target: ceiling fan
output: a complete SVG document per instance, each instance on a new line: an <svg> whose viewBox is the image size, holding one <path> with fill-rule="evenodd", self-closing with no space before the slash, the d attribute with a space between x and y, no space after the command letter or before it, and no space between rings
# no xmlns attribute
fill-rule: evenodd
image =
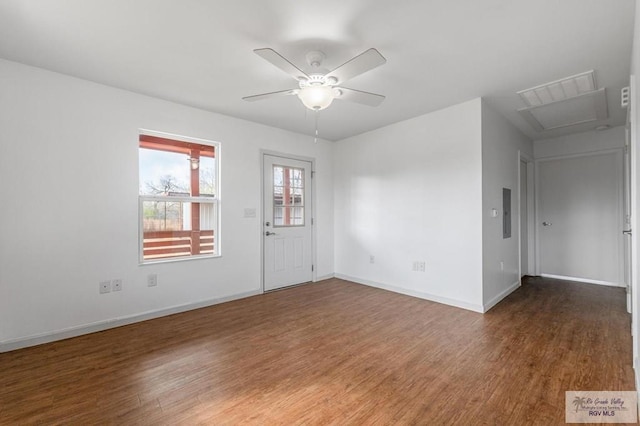
<svg viewBox="0 0 640 426"><path fill-rule="evenodd" d="M244 97L245 101L254 101L286 95L296 95L307 108L316 111L322 110L328 107L335 98L371 106L377 106L384 100L386 96L347 88L340 85L348 80L386 63L386 59L375 49L369 49L338 67L332 71L328 71L321 66L325 56L321 51L311 51L305 56L312 72L306 73L274 50L269 48L261 48L253 51L258 55L293 77L299 83L297 88Z"/></svg>

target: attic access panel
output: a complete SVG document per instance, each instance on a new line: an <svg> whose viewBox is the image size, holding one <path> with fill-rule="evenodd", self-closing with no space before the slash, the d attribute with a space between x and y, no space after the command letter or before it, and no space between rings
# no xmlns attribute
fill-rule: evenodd
<svg viewBox="0 0 640 426"><path fill-rule="evenodd" d="M537 131L545 131L580 124L608 119L608 113L605 87L601 89L582 94L574 97L541 105L528 107L517 110L529 124Z"/></svg>
<svg viewBox="0 0 640 426"><path fill-rule="evenodd" d="M517 92L528 107L538 106L575 97L579 95L591 92L596 90L595 73L593 69L589 71L524 90Z"/></svg>

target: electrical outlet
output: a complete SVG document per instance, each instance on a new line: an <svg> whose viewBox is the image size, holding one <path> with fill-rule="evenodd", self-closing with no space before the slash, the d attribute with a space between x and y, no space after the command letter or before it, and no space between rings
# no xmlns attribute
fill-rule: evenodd
<svg viewBox="0 0 640 426"><path fill-rule="evenodd" d="M412 264L412 271L417 272L425 272L426 268L426 262L424 261L414 261Z"/></svg>
<svg viewBox="0 0 640 426"><path fill-rule="evenodd" d="M116 279L112 280L112 291L121 291L122 289L122 279Z"/></svg>
<svg viewBox="0 0 640 426"><path fill-rule="evenodd" d="M150 287L157 286L157 274L149 274L147 277L147 286Z"/></svg>
<svg viewBox="0 0 640 426"><path fill-rule="evenodd" d="M370 263L373 264L375 263L375 257L374 255L370 255L369 260Z"/></svg>
<svg viewBox="0 0 640 426"><path fill-rule="evenodd" d="M99 284L99 293L102 294L108 293L111 292L111 281L101 281Z"/></svg>

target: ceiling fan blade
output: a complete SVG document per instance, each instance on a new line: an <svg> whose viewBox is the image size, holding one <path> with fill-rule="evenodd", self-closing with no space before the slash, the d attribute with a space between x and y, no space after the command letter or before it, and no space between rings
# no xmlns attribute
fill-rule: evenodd
<svg viewBox="0 0 640 426"><path fill-rule="evenodd" d="M340 66L329 73L324 78L328 78L332 77L337 79L337 85L357 76L386 63L386 59L375 49L371 48Z"/></svg>
<svg viewBox="0 0 640 426"><path fill-rule="evenodd" d="M301 79L309 80L309 76L281 55L274 50L269 48L262 48L260 49L255 49L254 52L278 68L282 70L291 76L298 81Z"/></svg>
<svg viewBox="0 0 640 426"><path fill-rule="evenodd" d="M358 103L370 106L376 106L380 105L385 98L385 96L368 92L361 91L342 87L337 88L341 93L341 95L335 98Z"/></svg>
<svg viewBox="0 0 640 426"><path fill-rule="evenodd" d="M297 89L290 89L286 90L261 94L244 97L242 99L249 102L261 100L276 97L289 95L293 95L297 94Z"/></svg>

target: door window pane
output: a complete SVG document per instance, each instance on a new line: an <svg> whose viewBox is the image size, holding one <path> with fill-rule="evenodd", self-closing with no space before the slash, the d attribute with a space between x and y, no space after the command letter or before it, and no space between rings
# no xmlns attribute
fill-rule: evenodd
<svg viewBox="0 0 640 426"><path fill-rule="evenodd" d="M273 221L275 227L300 226L304 226L304 208L305 204L304 195L304 169L274 165L273 168L273 204L274 208Z"/></svg>

